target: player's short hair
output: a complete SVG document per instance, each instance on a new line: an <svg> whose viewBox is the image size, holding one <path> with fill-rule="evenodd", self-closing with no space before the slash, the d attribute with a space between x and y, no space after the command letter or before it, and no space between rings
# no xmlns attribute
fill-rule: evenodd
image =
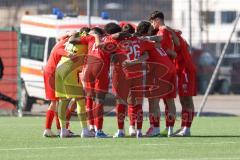
<svg viewBox="0 0 240 160"><path fill-rule="evenodd" d="M127 24L122 27L122 31L125 32L132 34L135 33L135 29L131 24Z"/></svg>
<svg viewBox="0 0 240 160"><path fill-rule="evenodd" d="M149 20L153 20L157 18L162 19L160 20L164 20L164 14L162 12L158 11L155 11L151 13L150 16Z"/></svg>
<svg viewBox="0 0 240 160"><path fill-rule="evenodd" d="M150 26L151 28L151 23L147 21L142 21L138 24L137 29L137 33L141 34L142 35L150 33L149 32Z"/></svg>
<svg viewBox="0 0 240 160"><path fill-rule="evenodd" d="M104 27L105 32L108 34L112 34L116 33L121 32L121 28L118 24L114 23L111 22L111 23L106 24Z"/></svg>
<svg viewBox="0 0 240 160"><path fill-rule="evenodd" d="M103 29L98 27L94 27L90 30L93 31L97 34L99 35L103 35L105 33Z"/></svg>
<svg viewBox="0 0 240 160"><path fill-rule="evenodd" d="M88 27L82 27L79 32L81 33L79 34L85 33L83 32L88 33L89 33L91 29Z"/></svg>

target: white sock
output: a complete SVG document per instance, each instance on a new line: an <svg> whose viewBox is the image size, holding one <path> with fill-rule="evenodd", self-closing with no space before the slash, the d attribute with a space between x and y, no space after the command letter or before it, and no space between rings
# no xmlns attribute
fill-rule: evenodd
<svg viewBox="0 0 240 160"><path fill-rule="evenodd" d="M190 130L190 128L185 126L183 129L184 132L189 132Z"/></svg>
<svg viewBox="0 0 240 160"><path fill-rule="evenodd" d="M166 130L171 130L172 132L173 128L174 127L167 127L169 128Z"/></svg>
<svg viewBox="0 0 240 160"><path fill-rule="evenodd" d="M172 134L173 132L173 127L168 127L168 131L167 129L168 133L168 135Z"/></svg>
<svg viewBox="0 0 240 160"><path fill-rule="evenodd" d="M131 129L135 129L135 126L130 126Z"/></svg>
<svg viewBox="0 0 240 160"><path fill-rule="evenodd" d="M97 127L94 125L94 130L97 131L98 131Z"/></svg>
<svg viewBox="0 0 240 160"><path fill-rule="evenodd" d="M137 129L138 134L139 133L142 133L142 130L141 129Z"/></svg>
<svg viewBox="0 0 240 160"><path fill-rule="evenodd" d="M124 133L124 130L122 129L118 129L118 133Z"/></svg>
<svg viewBox="0 0 240 160"><path fill-rule="evenodd" d="M94 125L89 125L89 129L91 130L94 129Z"/></svg>

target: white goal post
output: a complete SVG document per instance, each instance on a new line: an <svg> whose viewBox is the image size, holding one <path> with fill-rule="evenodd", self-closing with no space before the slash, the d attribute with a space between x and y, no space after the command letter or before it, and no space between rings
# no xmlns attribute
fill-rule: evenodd
<svg viewBox="0 0 240 160"><path fill-rule="evenodd" d="M200 105L197 115L197 117L199 117L205 106L208 98L209 93L211 89L217 74L219 71L219 69L221 65L221 63L223 59L227 48L230 42L234 32L235 32L236 28L237 25L240 17L240 14L238 14L234 23L234 25L232 31L226 44L225 44L218 61L211 78L206 91Z"/></svg>

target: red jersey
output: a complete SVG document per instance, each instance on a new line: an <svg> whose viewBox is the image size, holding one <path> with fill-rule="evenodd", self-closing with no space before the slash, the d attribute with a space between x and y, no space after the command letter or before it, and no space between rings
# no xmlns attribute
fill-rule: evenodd
<svg viewBox="0 0 240 160"><path fill-rule="evenodd" d="M44 66L44 70L51 73L55 72L58 62L60 61L62 56L67 56L68 53L65 51L65 47L64 45L68 40L68 38L66 38L62 40L55 45L51 52L47 63L45 67Z"/></svg>
<svg viewBox="0 0 240 160"><path fill-rule="evenodd" d="M179 38L180 44L179 46L174 45L175 49L174 47L176 54L177 52L176 63L176 68L177 70L181 70L181 72L184 68L191 69L195 69L195 67L191 58L191 56L188 49L188 45L186 41L185 41L182 36L181 38L181 34L180 32L176 32L177 37Z"/></svg>
<svg viewBox="0 0 240 160"><path fill-rule="evenodd" d="M91 35L87 35L89 36L82 36L80 39L80 43L83 44L87 44L88 46L88 56L87 61L88 65L90 63L100 63L98 62L102 63L103 62L105 67L108 67L109 69L110 63L110 53L104 52L101 48L97 47L96 46L95 41L95 37ZM102 38L102 42L104 39L106 38Z"/></svg>
<svg viewBox="0 0 240 160"><path fill-rule="evenodd" d="M142 46L142 50L148 52L149 57L147 61L148 71L146 72L147 74L147 81L146 86L151 87L149 88L150 92L145 92L145 96L149 98L157 97L166 98L174 98L176 95L176 72L175 67L171 60L169 58L166 52L161 48L156 48L154 43L149 41L145 41Z"/></svg>
<svg viewBox="0 0 240 160"><path fill-rule="evenodd" d="M155 47L155 43L153 42L147 41L143 41L142 43L141 52L146 51L148 51L149 57L147 61L151 63L159 63L163 64L162 63L168 66L173 66L173 63L172 63L167 55L167 53L163 50L165 49L160 48L160 49Z"/></svg>
<svg viewBox="0 0 240 160"><path fill-rule="evenodd" d="M143 51L142 53L140 49L141 41L143 41L136 37L127 37L122 40L114 40L110 37L107 37L107 42L110 42L116 45L114 52L115 53L113 58L114 64L114 72L116 72L119 74L123 73L124 72L127 78L134 78L141 77L142 75L142 66L140 65L136 65L129 67L123 67L122 64L125 60L135 60L139 58L142 55Z"/></svg>
<svg viewBox="0 0 240 160"><path fill-rule="evenodd" d="M126 60L134 60L138 58L141 54L139 44L141 40L139 38L135 37L127 37L121 40L113 40L111 36L107 36L105 40L106 43L105 44L106 47L104 48L112 48L112 52L114 52L114 65L116 65L116 67L120 67L122 66L122 62ZM107 46L111 46L112 47L107 47Z"/></svg>
<svg viewBox="0 0 240 160"><path fill-rule="evenodd" d="M161 41L161 46L166 52L168 49L173 50L174 48L174 46L172 41L171 32L167 30L164 26L160 27L159 28L159 32L158 30L157 35L162 36L163 39Z"/></svg>

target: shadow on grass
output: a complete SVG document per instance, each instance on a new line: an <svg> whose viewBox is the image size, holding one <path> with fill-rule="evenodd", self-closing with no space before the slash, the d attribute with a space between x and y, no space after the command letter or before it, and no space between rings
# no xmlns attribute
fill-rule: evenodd
<svg viewBox="0 0 240 160"><path fill-rule="evenodd" d="M202 111L201 116L212 117L222 117L220 116L225 117L235 117L239 115L237 115L228 113L216 112L203 112ZM196 113L195 114L196 116Z"/></svg>

